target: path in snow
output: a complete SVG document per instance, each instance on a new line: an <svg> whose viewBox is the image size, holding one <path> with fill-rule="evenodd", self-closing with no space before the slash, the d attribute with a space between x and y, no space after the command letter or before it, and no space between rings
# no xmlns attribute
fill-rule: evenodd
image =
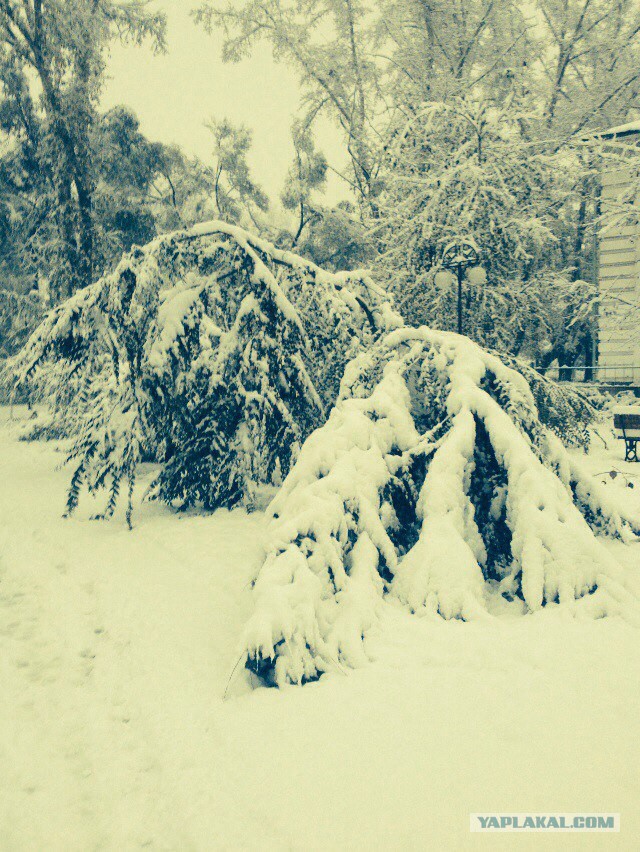
<svg viewBox="0 0 640 852"><path fill-rule="evenodd" d="M0 414L0 850L94 850L341 849L368 850L537 848L564 849L636 849L640 844L640 816L637 806L640 759L640 637L638 631L615 619L578 623L553 607L535 617L512 617L510 610L486 625L421 621L390 605L384 607L381 629L369 645L374 663L347 675L336 673L304 688L250 691L245 671L236 672L227 701L222 698L235 661L238 638L251 603L247 584L259 565L264 527L260 515L220 512L212 517L177 517L158 505L137 510L133 533L126 530L120 515L111 523L91 522L86 508L75 519L61 519L68 472L53 470L60 457L52 445L18 443L6 409ZM488 837L468 834L469 811L621 811L623 832L617 836ZM640 545L611 545L631 574L640 573ZM601 469L612 459L601 452L593 461Z"/></svg>

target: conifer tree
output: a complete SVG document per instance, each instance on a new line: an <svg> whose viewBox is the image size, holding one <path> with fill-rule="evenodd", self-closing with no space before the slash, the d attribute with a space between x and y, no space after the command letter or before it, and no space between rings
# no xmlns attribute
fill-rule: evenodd
<svg viewBox="0 0 640 852"><path fill-rule="evenodd" d="M255 608L244 637L247 667L269 684L304 683L341 664L355 667L367 661L366 637L376 623L383 594L394 598L415 614L465 620L489 618L487 599L490 594L520 601L519 611L531 612L557 604L580 616L622 615L637 623L637 601L624 585L623 572L595 533L631 540L640 530L640 517L614 503L555 435L563 421L577 424L564 437L579 443L589 406L540 379L531 388L523 376L464 337L423 327L395 329L347 366L339 400L325 425L308 438L296 463L270 507L271 527L267 556L254 584Z"/></svg>
<svg viewBox="0 0 640 852"><path fill-rule="evenodd" d="M362 273L330 274L239 229L217 221L161 238L126 255L113 273L81 291L51 311L12 366L20 384L35 384L50 405L51 419L45 422L45 432L72 438L69 460L76 464L69 493L68 510L75 510L83 484L91 491L108 488L107 518L113 512L122 483L128 482L128 517L137 464L142 458L160 463L160 470L149 492L179 508L256 505L287 473L304 438L322 423L335 399L345 363L383 331L400 322L378 287Z"/></svg>

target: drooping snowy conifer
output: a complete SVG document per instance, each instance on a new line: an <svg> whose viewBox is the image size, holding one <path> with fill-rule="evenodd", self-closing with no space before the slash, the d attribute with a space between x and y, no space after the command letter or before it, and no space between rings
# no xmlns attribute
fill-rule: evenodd
<svg viewBox="0 0 640 852"><path fill-rule="evenodd" d="M126 255L114 272L55 308L33 335L14 366L20 382L32 381L39 385L54 411L52 434L66 433L74 439L69 458L76 461L67 508L74 510L83 484L92 492L106 486L109 492L105 516L112 514L121 485L128 483L129 509L137 464L142 458L160 462L161 468L150 493L181 508L195 503L211 508L260 502L263 490L280 484L308 433L323 423L337 395L345 363L378 336L400 322L379 288L362 273L330 274L288 252L283 252L237 228L216 221L161 238Z"/></svg>
<svg viewBox="0 0 640 852"><path fill-rule="evenodd" d="M631 597L621 583L618 567L594 531L627 538L640 529L640 518L624 517L543 421L554 423L558 407L541 415L535 401L550 405L552 386L536 381L532 390L524 377L462 336L423 328L397 328L347 366L339 400L325 425L309 437L270 509L273 517L270 549L255 584L255 611L246 632L247 666L270 683L306 682L339 663L356 666L365 659L363 640L374 622L383 592L393 595L413 611L463 619L488 617L485 602L488 581L506 596L521 598L529 612L555 602L591 616L634 611ZM568 396L564 406L579 416L582 403Z"/></svg>

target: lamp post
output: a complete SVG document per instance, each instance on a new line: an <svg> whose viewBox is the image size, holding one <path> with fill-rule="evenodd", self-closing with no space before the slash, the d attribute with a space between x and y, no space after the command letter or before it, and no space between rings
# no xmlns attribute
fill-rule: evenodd
<svg viewBox="0 0 640 852"><path fill-rule="evenodd" d="M455 273L457 277L457 330L459 334L463 334L462 284L466 270L478 265L479 255L477 247L472 240L458 238L447 245L443 251L442 260L442 267Z"/></svg>

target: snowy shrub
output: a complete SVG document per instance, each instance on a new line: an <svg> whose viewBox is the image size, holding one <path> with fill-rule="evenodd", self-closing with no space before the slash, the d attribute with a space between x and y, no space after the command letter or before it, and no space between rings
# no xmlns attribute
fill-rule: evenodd
<svg viewBox="0 0 640 852"><path fill-rule="evenodd" d="M592 616L630 611L630 596L620 583L618 566L593 532L629 538L640 528L640 518L623 517L541 418L531 388L520 374L463 337L425 328L397 328L347 365L339 399L326 424L310 436L270 508L272 529L270 549L255 583L255 611L244 636L248 667L270 684L305 683L340 663L356 666L365 659L363 640L373 624L384 591L415 612L465 620L487 617L486 598L490 586L508 598L518 597L529 612L555 602ZM541 379L535 392L555 413L554 388Z"/></svg>
<svg viewBox="0 0 640 852"><path fill-rule="evenodd" d="M68 511L75 509L83 485L91 492L108 488L107 517L112 514L121 485L127 482L129 518L137 463L143 458L161 463L149 493L181 508L197 503L207 508L258 503L269 489L281 483L305 438L326 419L326 413L336 399L345 363L382 333L401 323L381 291L363 273L330 274L235 227L216 222L157 239L144 248L134 248L110 274L53 309L30 339L14 365L19 384L33 383L53 410L47 428L74 438L68 459L76 464L69 493Z"/></svg>

